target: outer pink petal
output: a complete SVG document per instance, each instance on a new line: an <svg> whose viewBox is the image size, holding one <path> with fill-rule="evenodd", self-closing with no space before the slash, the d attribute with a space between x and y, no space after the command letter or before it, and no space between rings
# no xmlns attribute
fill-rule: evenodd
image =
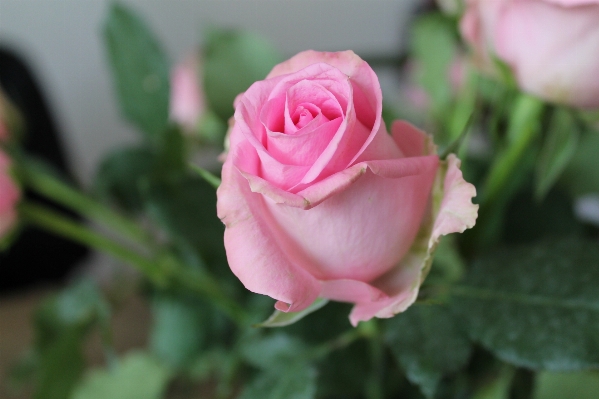
<svg viewBox="0 0 599 399"><path fill-rule="evenodd" d="M231 269L248 290L269 296L279 301L276 308L287 311L298 311L306 308L316 299L320 291L320 284L316 279L298 265L302 261L302 254L298 254L296 250L284 240L284 234L278 230L275 222L270 218L263 195L251 193L246 180L228 160L223 167L223 180L217 192L218 199L217 212L226 227L224 238L228 261Z"/></svg>
<svg viewBox="0 0 599 399"><path fill-rule="evenodd" d="M461 233L467 229L474 227L478 214L478 205L472 204L471 199L476 196L476 188L471 184L464 180L460 167L461 162L454 154L450 154L447 159L448 166L443 185L444 195L434 224L432 237L428 247L430 247L438 240L440 236L455 233Z"/></svg>
<svg viewBox="0 0 599 399"><path fill-rule="evenodd" d="M301 266L321 281L345 279L369 282L393 267L409 249L420 226L435 175L438 161L436 156L394 160L372 161L356 165L355 181L326 200L308 210L274 203L268 206L277 223L290 239L310 260Z"/></svg>
<svg viewBox="0 0 599 399"><path fill-rule="evenodd" d="M463 231L474 226L479 206L472 204L471 199L477 194L474 186L465 182L459 169L460 161L451 153L444 167L440 168L435 190L441 193L433 196L432 217L425 221L417 237L409 251L397 265L394 269L375 280L372 285L389 296L378 301L357 302L350 315L350 321L354 326L360 321L366 321L373 317L387 318L404 311L416 300L420 286L426 276L432 262L432 255L441 236ZM443 199L434 198L441 194Z"/></svg>
<svg viewBox="0 0 599 399"><path fill-rule="evenodd" d="M418 175L430 172L434 173L438 159L434 156L420 157L361 162L341 172L335 174L295 194L281 189L261 178L254 175L243 173L249 182L252 191L264 195L276 203L307 210L313 208L334 195L343 191L349 187L369 169L376 175L389 178L398 178Z"/></svg>
<svg viewBox="0 0 599 399"><path fill-rule="evenodd" d="M366 303L381 300L388 297L385 293L369 284L361 281L344 279L337 280L322 281L322 290L320 296L335 301L355 303Z"/></svg>

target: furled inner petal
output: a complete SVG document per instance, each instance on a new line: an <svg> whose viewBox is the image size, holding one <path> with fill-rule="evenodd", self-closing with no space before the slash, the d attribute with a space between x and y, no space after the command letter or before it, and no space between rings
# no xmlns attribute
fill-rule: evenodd
<svg viewBox="0 0 599 399"><path fill-rule="evenodd" d="M280 162L291 165L296 165L311 166L325 149L338 130L342 122L340 117L322 124L314 123L318 118L325 117L320 115L303 128L301 134L293 135L289 135L281 133L273 133L269 132L268 143L268 151L271 156Z"/></svg>
<svg viewBox="0 0 599 399"><path fill-rule="evenodd" d="M291 118L295 126L300 129L302 128L310 122L317 116L320 114L320 109L314 105L308 103L304 103L297 107Z"/></svg>
<svg viewBox="0 0 599 399"><path fill-rule="evenodd" d="M298 134L301 129L313 120L319 115L324 116L319 119L319 123L324 123L330 120L343 116L344 112L339 103L336 96L329 90L317 82L309 80L302 80L288 89L286 94L285 115L285 134Z"/></svg>

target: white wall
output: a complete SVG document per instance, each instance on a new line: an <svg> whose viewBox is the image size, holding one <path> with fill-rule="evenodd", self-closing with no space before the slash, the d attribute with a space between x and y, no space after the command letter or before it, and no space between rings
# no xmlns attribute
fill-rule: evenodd
<svg viewBox="0 0 599 399"><path fill-rule="evenodd" d="M80 181L89 182L98 161L107 150L117 145L136 140L136 134L119 116L100 35L103 19L110 2L99 0L0 0L0 43L12 47L27 59L41 83L64 136L63 141L71 158L71 163ZM411 8L418 0L158 0L127 0L150 24L161 40L172 61L182 58L188 50L201 41L202 29L211 24L220 26L249 28L266 36L287 56L309 48L320 50L341 50L349 48L364 56L396 53L402 45L402 30Z"/></svg>

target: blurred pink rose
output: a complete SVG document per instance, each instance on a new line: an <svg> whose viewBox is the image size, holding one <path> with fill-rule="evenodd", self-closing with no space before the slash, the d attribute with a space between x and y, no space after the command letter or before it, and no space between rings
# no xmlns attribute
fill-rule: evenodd
<svg viewBox="0 0 599 399"><path fill-rule="evenodd" d="M10 174L11 159L0 149L0 241L13 228L16 223L17 219L16 205L20 198L20 191Z"/></svg>
<svg viewBox="0 0 599 399"><path fill-rule="evenodd" d="M586 108L599 107L599 0L468 0L466 11L461 20L461 29L463 37L473 47L477 63L485 69L492 69L492 57L497 57L510 67L518 83L523 90L550 101Z"/></svg>
<svg viewBox="0 0 599 399"><path fill-rule="evenodd" d="M276 308L282 311L301 311L319 297L356 304L350 316L352 324L375 317L391 317L413 303L430 264L430 255L440 235L464 230L474 224L478 207L470 203L476 189L462 179L457 158L450 156L448 163L439 160L429 137L404 121L394 122L390 136L381 120L382 96L377 77L369 65L352 52L326 53L306 51L275 67L265 80L254 83L236 102L234 122L230 130L230 148L223 166L222 183L218 190L218 214L225 225L225 246L230 267L247 289L277 299ZM431 192L434 184L444 196L438 209L431 208Z"/></svg>
<svg viewBox="0 0 599 399"><path fill-rule="evenodd" d="M190 131L196 130L198 123L206 108L206 103L203 91L201 78L201 64L198 54L193 54L172 70L171 75L170 111L171 119L182 126L185 130Z"/></svg>

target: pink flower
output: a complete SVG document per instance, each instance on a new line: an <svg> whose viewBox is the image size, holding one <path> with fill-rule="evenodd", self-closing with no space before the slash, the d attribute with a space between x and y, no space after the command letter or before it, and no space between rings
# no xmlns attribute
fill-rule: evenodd
<svg viewBox="0 0 599 399"><path fill-rule="evenodd" d="M201 74L201 64L198 55L194 54L187 58L184 62L176 66L171 73L170 114L173 121L181 125L185 130L190 131L196 130L198 123L206 108L206 103L200 78Z"/></svg>
<svg viewBox="0 0 599 399"><path fill-rule="evenodd" d="M431 262L431 253L441 235L461 231L474 225L478 207L470 202L476 190L462 179L458 159L451 155L447 162L439 160L429 137L404 121L394 122L390 136L381 120L382 96L377 77L369 65L352 52L326 53L306 51L275 67L265 80L254 83L236 102L236 110L229 138L230 148L223 166L222 183L218 190L218 214L225 225L225 246L230 267L247 289L277 299L276 308L282 311L301 311L319 297L356 304L349 318L353 324L375 317L391 317L413 303ZM441 194L432 199L432 190Z"/></svg>
<svg viewBox="0 0 599 399"><path fill-rule="evenodd" d="M550 101L586 108L599 107L599 23L599 0L468 0L466 11L461 20L461 29L463 37L473 48L476 60L480 67L487 70L492 69L492 60L495 56L509 66L522 90Z"/></svg>
<svg viewBox="0 0 599 399"><path fill-rule="evenodd" d="M0 149L0 241L10 232L17 222L17 218L16 205L20 199L20 191L10 174L11 159Z"/></svg>

